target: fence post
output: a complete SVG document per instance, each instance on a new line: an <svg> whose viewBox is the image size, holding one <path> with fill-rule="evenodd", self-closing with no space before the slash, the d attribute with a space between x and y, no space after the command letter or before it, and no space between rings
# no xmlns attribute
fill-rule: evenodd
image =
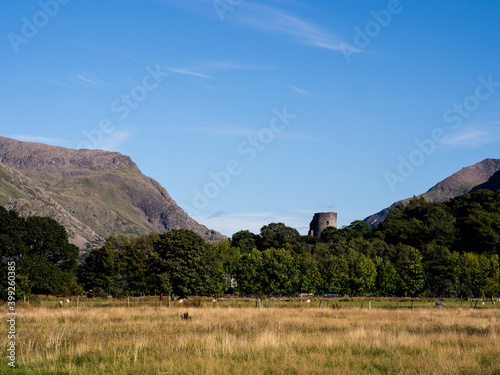
<svg viewBox="0 0 500 375"><path fill-rule="evenodd" d="M371 300L369 300L369 303L368 308L371 309Z"/></svg>
<svg viewBox="0 0 500 375"><path fill-rule="evenodd" d="M127 296L127 307L129 307L129 296Z"/></svg>
<svg viewBox="0 0 500 375"><path fill-rule="evenodd" d="M414 309L414 302L412 299L412 312Z"/></svg>
<svg viewBox="0 0 500 375"><path fill-rule="evenodd" d="M78 309L79 305L79 296L77 296L77 301L76 306Z"/></svg>

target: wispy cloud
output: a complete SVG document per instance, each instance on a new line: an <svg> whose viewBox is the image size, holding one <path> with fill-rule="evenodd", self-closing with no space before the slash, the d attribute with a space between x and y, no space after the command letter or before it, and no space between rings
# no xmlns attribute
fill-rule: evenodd
<svg viewBox="0 0 500 375"><path fill-rule="evenodd" d="M471 149L475 149L487 144L490 144L500 142L500 130L497 125L496 127L489 129L480 129L475 126L472 126L460 132L449 137L443 141L443 144L449 146L467 148Z"/></svg>
<svg viewBox="0 0 500 375"><path fill-rule="evenodd" d="M266 65L247 63L236 62L226 61L208 61L200 64L201 67L208 70L247 70L251 71L258 70L264 70L277 69L278 67L274 65Z"/></svg>
<svg viewBox="0 0 500 375"><path fill-rule="evenodd" d="M296 92L302 95L309 96L310 94L309 92L302 89L298 88L295 86L291 85L290 87Z"/></svg>
<svg viewBox="0 0 500 375"><path fill-rule="evenodd" d="M311 22L304 19L298 16L290 14L275 6L266 5L250 1L245 1L231 12L231 17L224 18L233 24L244 25L253 29L273 33L286 35L291 38L294 42L319 48L337 51L340 51L347 46L341 47L342 40L334 35ZM198 13L207 17L218 19L217 13L213 10L213 0L195 0L187 1L155 0L158 2L162 2L172 6L181 6L189 11ZM351 47L358 52L360 52L355 47Z"/></svg>
<svg viewBox="0 0 500 375"><path fill-rule="evenodd" d="M108 151L118 151L120 145L125 141L133 136L132 132L124 131L119 131L115 130L115 131L105 136L102 143L100 144L98 148Z"/></svg>
<svg viewBox="0 0 500 375"><path fill-rule="evenodd" d="M207 216L207 220L208 219L216 218L222 216L226 214L226 212L221 210L217 210L219 211L214 212Z"/></svg>
<svg viewBox="0 0 500 375"><path fill-rule="evenodd" d="M151 64L128 53L128 52L113 48L109 48L80 42L75 42L75 44L90 51L97 53L104 56L111 56L115 55L124 57L134 62L140 63L142 65L149 65Z"/></svg>
<svg viewBox="0 0 500 375"><path fill-rule="evenodd" d="M268 5L246 2L242 4L241 9L234 13L234 17L230 17L236 22L244 24L255 29L275 33L279 33L284 34L290 37L296 42L302 44L324 49L335 50L341 50L340 45L342 41L338 38L330 33L321 29L320 27L297 16L289 14L277 8Z"/></svg>
<svg viewBox="0 0 500 375"><path fill-rule="evenodd" d="M68 84L64 82L59 81L54 79L48 78L47 80L52 83L59 86L72 89L74 90L78 90L75 86Z"/></svg>
<svg viewBox="0 0 500 375"><path fill-rule="evenodd" d="M112 87L112 86L88 73L84 72L85 73L80 73L75 76L76 77L69 78L70 81L77 83L86 87L93 88L103 88L108 87L106 88Z"/></svg>
<svg viewBox="0 0 500 375"><path fill-rule="evenodd" d="M132 137L134 135L128 131L120 131L117 130L105 135L100 142L98 142L92 145L91 149L99 150L112 151L119 151L119 148L123 142Z"/></svg>
<svg viewBox="0 0 500 375"><path fill-rule="evenodd" d="M203 73L193 71L189 68L177 68L163 67L163 68L172 72L175 73L193 76L204 78L214 78L210 76Z"/></svg>

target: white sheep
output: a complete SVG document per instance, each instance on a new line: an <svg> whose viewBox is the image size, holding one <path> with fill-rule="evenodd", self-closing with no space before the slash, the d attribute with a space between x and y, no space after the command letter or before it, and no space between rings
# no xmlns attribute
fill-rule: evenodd
<svg viewBox="0 0 500 375"><path fill-rule="evenodd" d="M66 299L66 303L69 303L71 301L68 299Z"/></svg>
<svg viewBox="0 0 500 375"><path fill-rule="evenodd" d="M307 300L306 303L310 303L310 300Z"/></svg>

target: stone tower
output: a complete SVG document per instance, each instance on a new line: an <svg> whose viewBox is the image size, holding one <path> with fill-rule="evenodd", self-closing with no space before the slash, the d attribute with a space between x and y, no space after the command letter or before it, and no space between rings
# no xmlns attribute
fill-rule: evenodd
<svg viewBox="0 0 500 375"><path fill-rule="evenodd" d="M315 213L310 225L309 235L318 238L320 238L321 233L325 228L330 227L337 227L337 213L333 212L327 212L323 213Z"/></svg>

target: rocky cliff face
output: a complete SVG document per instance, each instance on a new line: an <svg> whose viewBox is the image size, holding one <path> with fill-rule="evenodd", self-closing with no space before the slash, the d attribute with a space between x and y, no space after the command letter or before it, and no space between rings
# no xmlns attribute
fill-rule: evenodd
<svg viewBox="0 0 500 375"><path fill-rule="evenodd" d="M500 190L500 171L499 171L494 174L490 178L488 181L473 188L472 191L476 191L478 190L485 189L490 190L494 192Z"/></svg>
<svg viewBox="0 0 500 375"><path fill-rule="evenodd" d="M82 248L97 244L109 235L126 234L136 234L152 231L163 232L173 229L191 229L207 240L218 240L224 238L220 233L210 230L189 217L176 203L158 182L142 174L130 157L118 153L98 150L75 150L35 143L31 143L0 137L0 204L9 209L14 209L24 215L36 215L52 217L67 228L71 242Z"/></svg>
<svg viewBox="0 0 500 375"><path fill-rule="evenodd" d="M425 193L420 196L425 198L428 202L437 202L446 201L456 196L480 189L488 189L494 191L498 190L500 174L496 173L500 171L500 159L486 159L471 166L463 168L459 171L435 185ZM393 208L400 204L405 204L412 198L408 198L397 202L379 212L364 219L370 226L374 227L384 220ZM495 186L495 174L497 179Z"/></svg>

